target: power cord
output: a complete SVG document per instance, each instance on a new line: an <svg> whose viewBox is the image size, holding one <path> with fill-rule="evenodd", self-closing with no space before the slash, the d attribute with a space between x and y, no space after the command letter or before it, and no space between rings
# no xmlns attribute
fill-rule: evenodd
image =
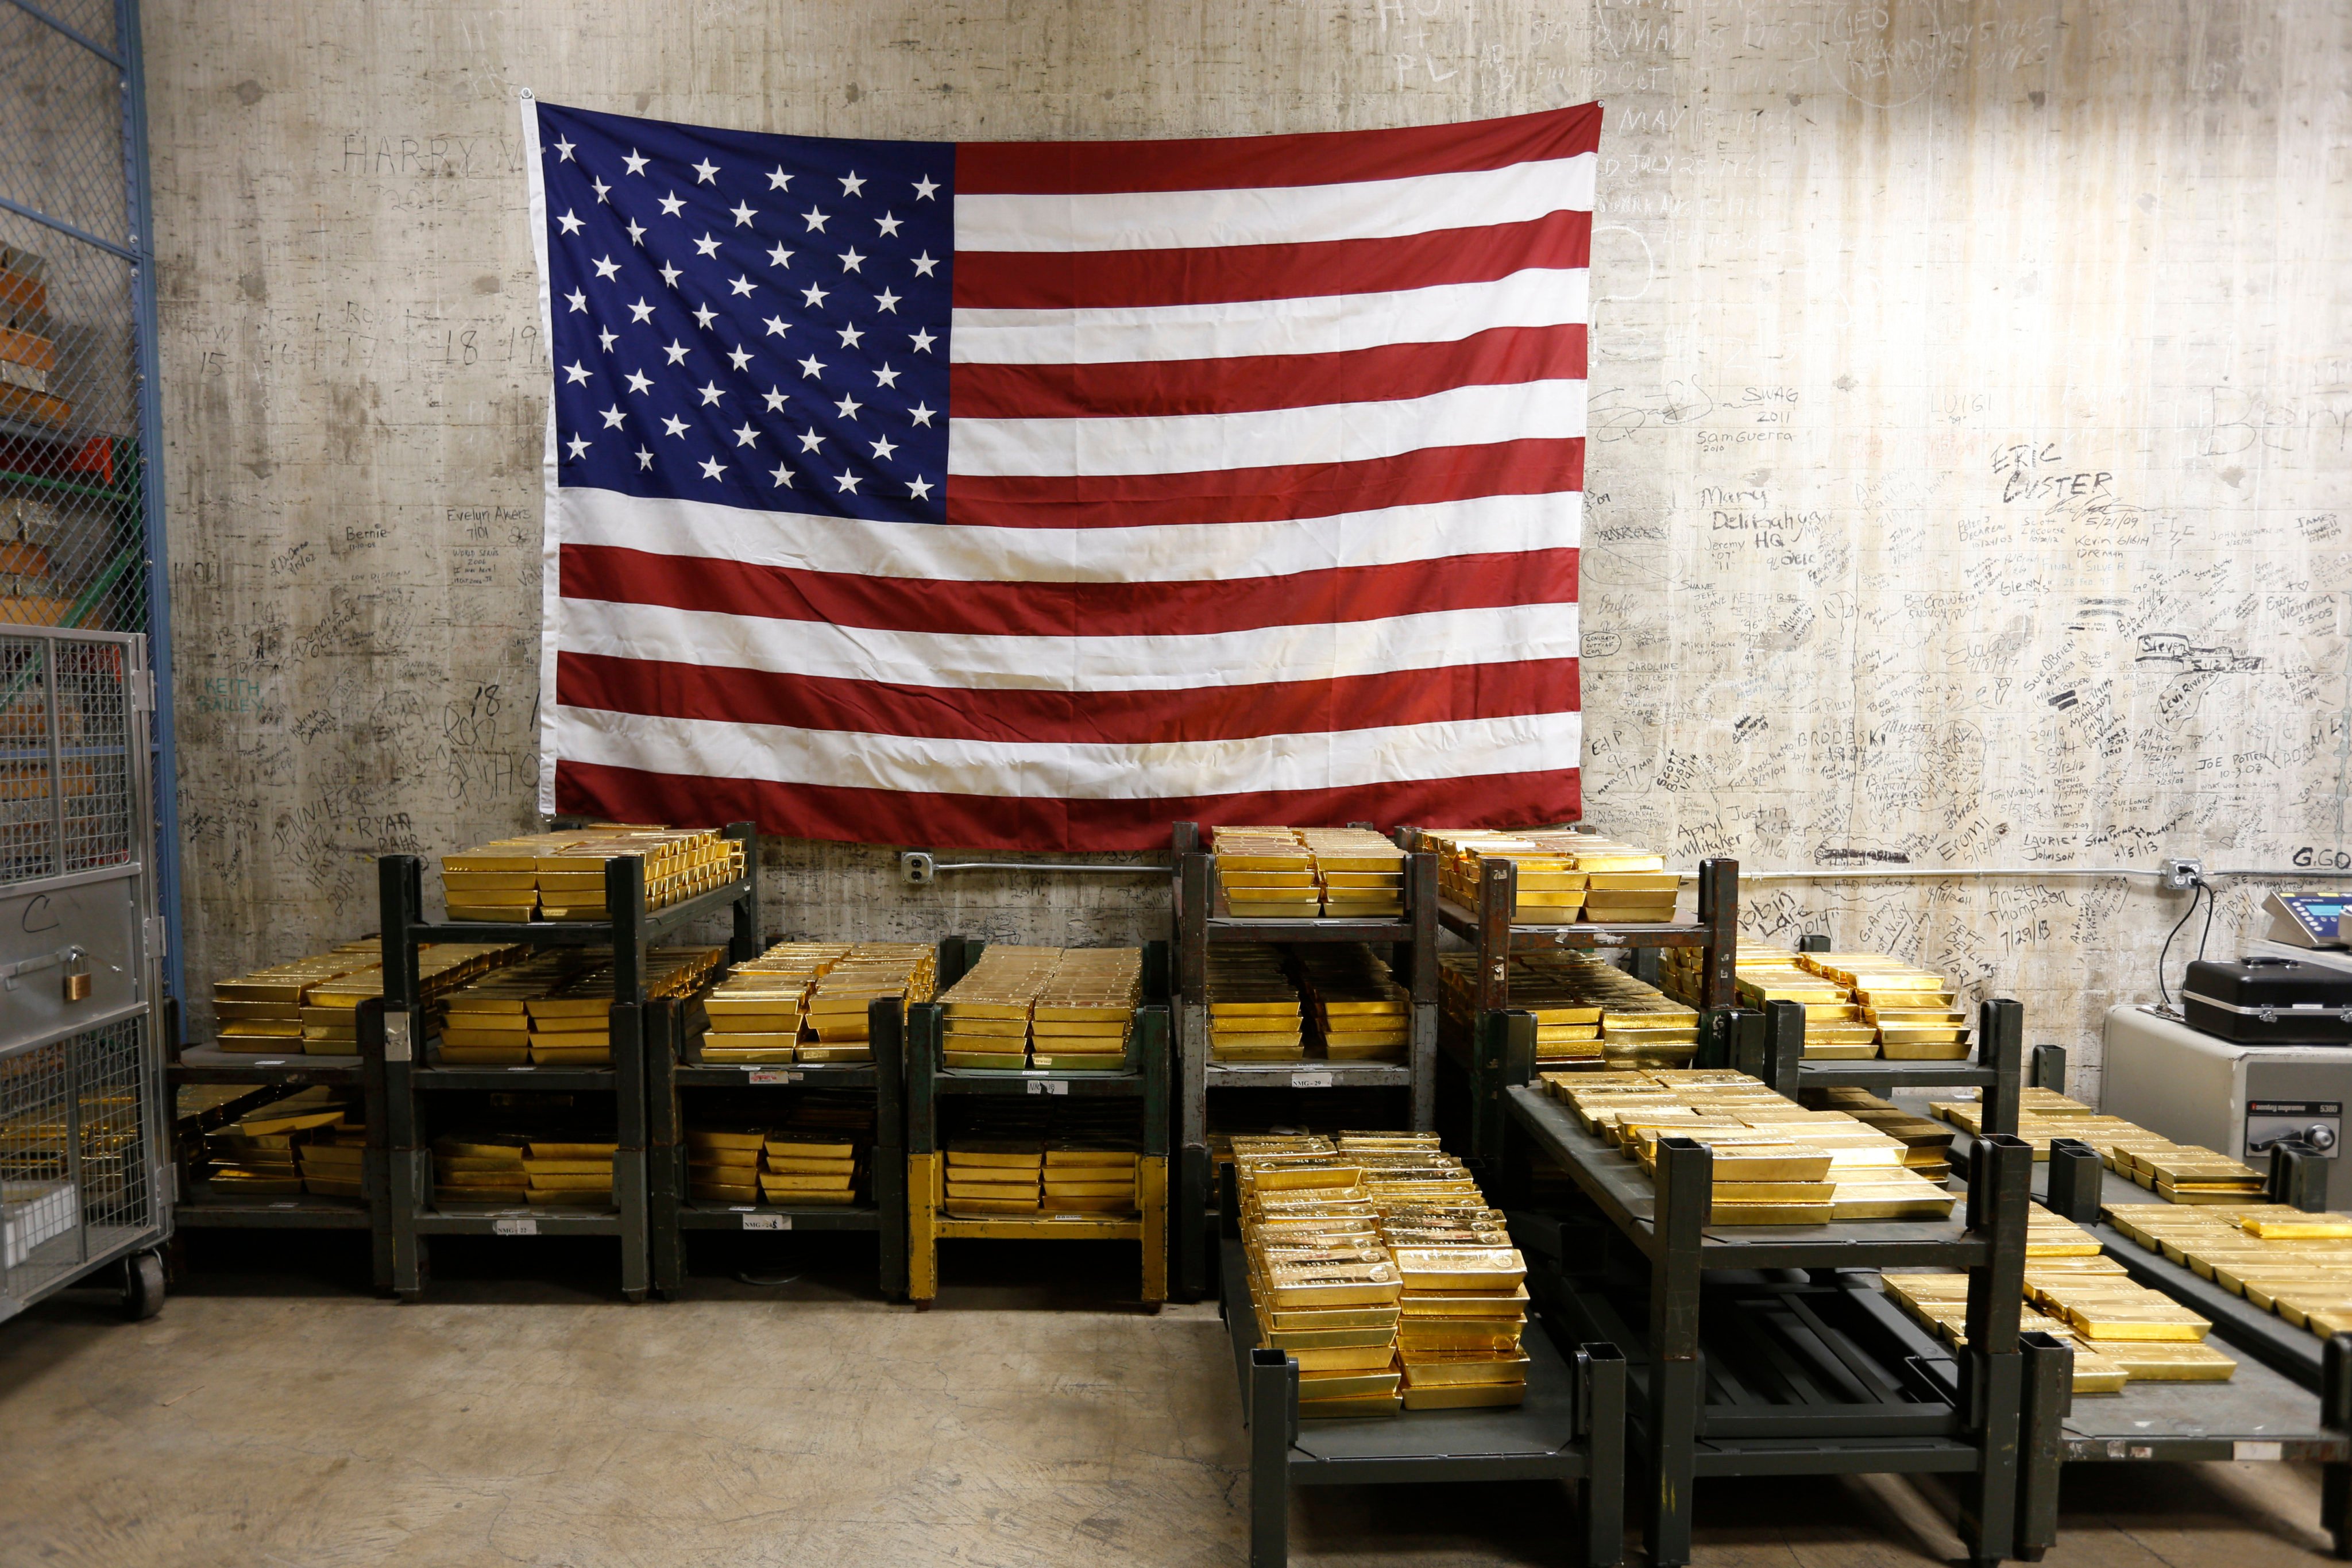
<svg viewBox="0 0 2352 1568"><path fill-rule="evenodd" d="M2199 897L2202 897L2208 900L2208 918L2205 933L2210 936L2211 891L2209 884L2200 879L2193 881L2191 904L2168 935L2159 955L2158 976L2160 995L2167 1008L2172 1005L2166 976L2166 971L2170 945L2197 910ZM2200 952L2200 957L2203 950L2201 940Z"/></svg>

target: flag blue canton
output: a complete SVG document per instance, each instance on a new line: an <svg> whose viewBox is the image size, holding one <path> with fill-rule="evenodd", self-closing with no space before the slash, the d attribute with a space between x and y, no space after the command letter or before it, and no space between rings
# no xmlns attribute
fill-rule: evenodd
<svg viewBox="0 0 2352 1568"><path fill-rule="evenodd" d="M540 106L559 482L641 496L885 521L945 521L954 144L813 138L703 130Z"/></svg>

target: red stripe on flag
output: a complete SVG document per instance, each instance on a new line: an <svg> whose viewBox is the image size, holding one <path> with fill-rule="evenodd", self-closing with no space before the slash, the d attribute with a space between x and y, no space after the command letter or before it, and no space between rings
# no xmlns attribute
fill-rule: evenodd
<svg viewBox="0 0 2352 1568"><path fill-rule="evenodd" d="M660 773L560 759L556 772L556 811L633 822L757 821L762 832L796 837L963 848L1164 851L1172 821L1248 821L1314 826L1368 820L1385 826L1409 822L1469 828L1571 820L1581 815L1579 769L1415 781L1331 790L1260 792L1216 796L1105 801L1015 798L806 785Z"/></svg>
<svg viewBox="0 0 2352 1568"><path fill-rule="evenodd" d="M1589 266L1591 214L1561 210L1528 221L1399 237L1293 244L1087 252L956 252L952 270L952 305L963 309L1064 309L1171 306L1408 290L1442 285L1493 281L1524 269L1577 269Z"/></svg>
<svg viewBox="0 0 2352 1568"><path fill-rule="evenodd" d="M950 474L945 521L953 525L1067 529L1283 521L1507 494L1539 494L1582 489L1585 442L1580 437L1428 448L1367 461L1152 475L988 478Z"/></svg>
<svg viewBox="0 0 2352 1568"><path fill-rule="evenodd" d="M1222 581L1069 584L933 580L798 570L710 557L659 554L617 547L564 544L561 552L562 595L568 599L665 605L700 612L938 634L1025 637L1139 637L1202 635L1276 626L1383 619L1419 613L1576 601L1579 552L1574 549L1474 555Z"/></svg>
<svg viewBox="0 0 2352 1568"><path fill-rule="evenodd" d="M1465 385L1520 384L1547 379L1582 379L1586 374L1586 329L1581 323L1546 327L1498 327L1451 342L1400 343L1347 352L1126 363L1065 364L956 364L950 367L950 411L954 418L1071 418L1215 414L1415 398Z"/></svg>
<svg viewBox="0 0 2352 1568"><path fill-rule="evenodd" d="M558 700L563 706L679 719L993 742L1129 744L1236 740L1283 734L1310 735L1361 728L1507 718L1576 710L1580 703L1577 660L1533 660L1402 671L1324 680L1156 690L1069 693L1025 689L937 688L778 674L740 668L564 652L558 657Z"/></svg>
<svg viewBox="0 0 2352 1568"><path fill-rule="evenodd" d="M1597 151L1602 109L1596 103L1518 116L1448 125L1249 137L1086 142L961 142L957 145L954 179L956 195L1070 194L1265 188L1341 184L1496 168Z"/></svg>

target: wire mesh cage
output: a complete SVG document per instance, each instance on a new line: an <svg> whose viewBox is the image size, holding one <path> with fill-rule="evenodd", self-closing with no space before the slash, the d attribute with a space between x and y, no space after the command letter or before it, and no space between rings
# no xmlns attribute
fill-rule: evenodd
<svg viewBox="0 0 2352 1568"><path fill-rule="evenodd" d="M0 633L0 1319L109 1260L159 1240L168 1227L168 1196L158 1189L163 1125L152 868L145 853L154 832L147 764L144 638L117 634L21 627Z"/></svg>
<svg viewBox="0 0 2352 1568"><path fill-rule="evenodd" d="M149 634L160 659L168 634L157 477L153 274L136 0L43 0L39 5L0 5L0 632L12 626ZM38 875L36 820L44 805L63 820L54 867L139 852L102 830L105 798L121 796L121 779L67 752L48 773L15 760L0 772L0 881ZM176 809L168 790L155 812L154 870L167 920L177 909ZM0 638L0 742L22 699L25 650ZM138 736L169 781L173 769L168 677L148 729ZM79 706L94 723L106 669L54 672L60 691L84 675L92 684Z"/></svg>
<svg viewBox="0 0 2352 1568"><path fill-rule="evenodd" d="M97 1263L158 1237L160 1226L148 1108L150 1041L147 1016L136 1016L0 1059L0 1318L78 1278Z"/></svg>

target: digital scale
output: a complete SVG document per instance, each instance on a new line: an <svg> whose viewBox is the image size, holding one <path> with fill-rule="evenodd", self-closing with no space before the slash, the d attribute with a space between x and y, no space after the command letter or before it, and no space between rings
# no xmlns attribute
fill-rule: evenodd
<svg viewBox="0 0 2352 1568"><path fill-rule="evenodd" d="M2342 894L2286 894L2274 892L2268 897L2263 907L2273 918L2268 938L2269 942L2310 950L2347 948L2347 940L2343 922L2346 913L2352 909L2352 897Z"/></svg>

